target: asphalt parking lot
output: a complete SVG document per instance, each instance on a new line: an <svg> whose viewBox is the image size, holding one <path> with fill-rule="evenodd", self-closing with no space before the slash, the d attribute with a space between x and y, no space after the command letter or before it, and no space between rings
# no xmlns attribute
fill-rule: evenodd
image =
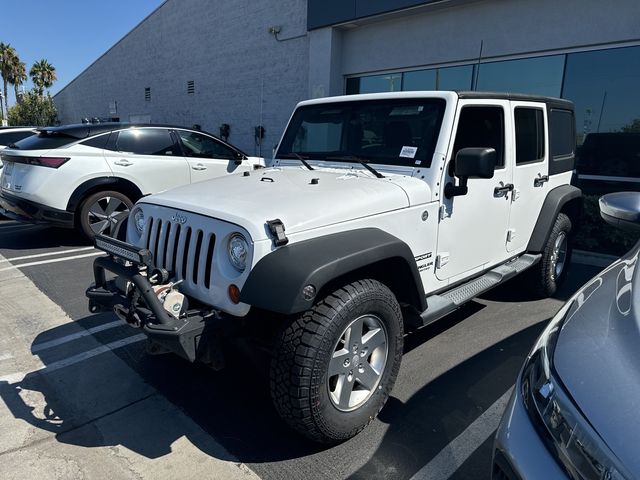
<svg viewBox="0 0 640 480"><path fill-rule="evenodd" d="M538 334L571 293L600 269L573 263L567 281L557 298L533 301L506 284L437 323L406 336L403 364L392 396L376 421L360 435L331 449L304 441L282 424L270 402L264 364L242 351L232 357L226 370L214 372L171 355L147 356L140 332L119 323L111 314L89 315L84 292L92 279L91 264L97 253L73 232L0 220L0 318L5 331L0 338L0 478L211 478L400 479L420 478L488 479L493 434L521 364Z"/></svg>

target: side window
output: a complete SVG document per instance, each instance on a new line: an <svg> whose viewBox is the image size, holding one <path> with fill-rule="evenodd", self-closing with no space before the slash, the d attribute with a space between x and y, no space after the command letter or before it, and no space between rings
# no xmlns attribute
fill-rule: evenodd
<svg viewBox="0 0 640 480"><path fill-rule="evenodd" d="M567 110L553 109L550 115L550 151L553 158L573 155L575 148L575 124L573 112Z"/></svg>
<svg viewBox="0 0 640 480"><path fill-rule="evenodd" d="M180 155L179 149L169 131L170 130L157 128L141 129L134 128L126 130L120 131L117 140L116 147L118 151L144 155L169 156L175 156Z"/></svg>
<svg viewBox="0 0 640 480"><path fill-rule="evenodd" d="M92 147L102 149L106 148L106 145L110 135L108 133L106 134L100 135L90 138L84 141L80 144Z"/></svg>
<svg viewBox="0 0 640 480"><path fill-rule="evenodd" d="M505 141L504 128L504 111L502 107L494 106L465 106L461 112L454 146L453 159L460 149L473 147L480 148L495 148L497 156L496 163L496 168L500 168L504 167L504 145Z"/></svg>
<svg viewBox="0 0 640 480"><path fill-rule="evenodd" d="M235 159L236 157L235 151L224 145L213 138L202 134L181 130L176 131L181 140L185 156L189 157L206 158Z"/></svg>
<svg viewBox="0 0 640 480"><path fill-rule="evenodd" d="M516 165L540 161L544 158L545 153L544 132L544 118L542 109L518 107L514 112L516 144Z"/></svg>

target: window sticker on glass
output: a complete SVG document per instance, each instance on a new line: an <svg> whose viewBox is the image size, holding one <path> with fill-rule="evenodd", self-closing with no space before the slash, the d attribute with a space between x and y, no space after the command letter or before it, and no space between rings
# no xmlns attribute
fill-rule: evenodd
<svg viewBox="0 0 640 480"><path fill-rule="evenodd" d="M411 158L411 159L415 158L418 148L416 147L407 146L403 146L400 153L400 157L403 158Z"/></svg>
<svg viewBox="0 0 640 480"><path fill-rule="evenodd" d="M402 116L419 115L423 111L424 107L423 106L409 105L404 106L398 106L393 108L389 115L390 116Z"/></svg>

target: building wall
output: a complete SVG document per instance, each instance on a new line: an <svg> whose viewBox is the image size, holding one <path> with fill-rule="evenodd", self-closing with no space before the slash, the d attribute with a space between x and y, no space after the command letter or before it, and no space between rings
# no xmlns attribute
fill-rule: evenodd
<svg viewBox="0 0 640 480"><path fill-rule="evenodd" d="M154 123L169 123L189 126L199 124L206 130L216 133L223 122L232 126L229 141L250 154L259 153L254 138L254 126L261 124L267 129L261 153L270 158L272 148L278 141L293 108L298 101L308 98L308 66L309 50L306 32L306 0L168 0L144 21L54 97L62 123L76 123L87 117L119 117L122 121L148 119ZM281 25L280 42L267 30L273 25ZM187 82L193 80L195 87L194 95L187 94ZM117 102L117 114L110 113L110 105ZM145 101L145 90L150 87L150 101ZM284 39L304 35L290 40Z"/></svg>

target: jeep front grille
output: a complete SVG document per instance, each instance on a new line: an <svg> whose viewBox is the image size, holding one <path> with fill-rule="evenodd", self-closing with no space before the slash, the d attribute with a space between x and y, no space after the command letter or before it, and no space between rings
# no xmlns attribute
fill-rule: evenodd
<svg viewBox="0 0 640 480"><path fill-rule="evenodd" d="M156 267L165 269L170 272L174 280L182 280L185 284L200 288L210 289L212 282L212 267L216 236L211 232L163 219L150 217L146 226L144 246L150 250L153 255L153 260Z"/></svg>

